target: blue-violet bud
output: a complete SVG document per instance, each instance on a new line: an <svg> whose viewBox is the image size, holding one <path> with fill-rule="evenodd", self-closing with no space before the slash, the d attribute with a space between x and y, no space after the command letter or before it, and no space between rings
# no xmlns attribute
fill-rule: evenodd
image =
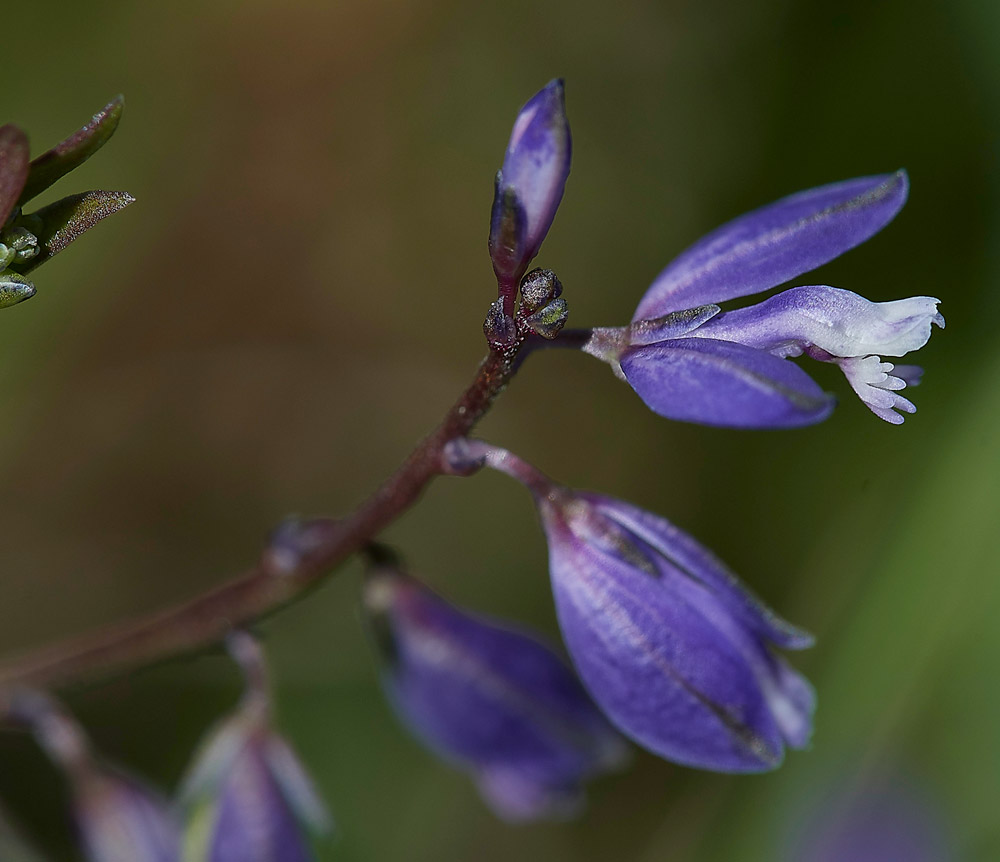
<svg viewBox="0 0 1000 862"><path fill-rule="evenodd" d="M226 644L246 676L246 691L237 711L208 737L189 772L180 795L188 814L184 862L307 862L313 858L303 827L322 833L330 829L330 817L293 750L273 728L271 718L271 699L261 650L250 634L235 632Z"/></svg>
<svg viewBox="0 0 1000 862"><path fill-rule="evenodd" d="M670 522L622 501L560 487L509 452L477 441L463 441L465 446L453 446L448 454L465 465L474 460L515 477L533 492L548 540L551 576L559 624L573 662L596 703L620 730L653 753L682 764L724 772L755 772L773 769L781 763L785 747L804 748L811 734L814 693L808 682L771 651L773 647L800 649L812 645L811 636L780 619L747 591L721 561Z"/></svg>
<svg viewBox="0 0 1000 862"><path fill-rule="evenodd" d="M488 804L502 818L515 821L565 817L576 813L582 801L584 779L620 765L626 753L624 743L600 714L569 667L548 648L531 635L466 612L449 603L391 564L379 563L371 572L364 586L364 607L383 662L383 683L388 696L400 717L426 745L447 761L471 774Z"/></svg>
<svg viewBox="0 0 1000 862"><path fill-rule="evenodd" d="M552 81L525 104L515 122L501 170L497 173L489 241L490 253L502 293L511 293L539 248L552 222L563 193L570 166L571 147L570 134L565 112L563 82L558 79Z"/></svg>

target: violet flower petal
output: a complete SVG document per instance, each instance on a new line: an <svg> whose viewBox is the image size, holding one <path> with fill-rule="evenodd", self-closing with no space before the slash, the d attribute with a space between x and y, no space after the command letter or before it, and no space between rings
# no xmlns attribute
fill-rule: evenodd
<svg viewBox="0 0 1000 862"><path fill-rule="evenodd" d="M624 501L584 492L578 495L603 515L620 525L654 549L663 565L670 565L671 572L702 584L711 591L733 617L761 638L785 649L804 649L813 645L814 639L812 635L782 619L749 590L727 566L708 549L666 519Z"/></svg>
<svg viewBox="0 0 1000 862"><path fill-rule="evenodd" d="M237 758L219 790L218 806L211 844L205 862L308 862L312 859L297 819L280 789L260 751L250 748Z"/></svg>
<svg viewBox="0 0 1000 862"><path fill-rule="evenodd" d="M944 328L944 317L936 310L940 300L933 297L920 296L887 302L872 302L853 292L835 287L814 285L791 288L755 305L720 313L689 333L690 337L704 337L732 341L784 356L797 356L807 347L816 347L835 357L862 357L874 354L898 357L922 348L931 336L932 324Z"/></svg>
<svg viewBox="0 0 1000 862"><path fill-rule="evenodd" d="M621 369L627 381L653 411L668 418L716 426L744 428L785 428L805 426L827 419L835 403L806 373L793 363L764 352L732 342L703 338L685 337L627 349L620 358Z"/></svg>
<svg viewBox="0 0 1000 862"><path fill-rule="evenodd" d="M769 652L771 630L786 644L807 645L808 637L784 625L750 596L739 596L736 580L706 562L707 552L664 522L636 518L634 508L615 500L563 490L538 498L550 548L550 568L560 625L574 663L595 700L620 730L654 753L683 764L731 773L770 770L781 762L785 745L801 748L809 739L814 698L810 684ZM678 568L680 559L694 568Z"/></svg>
<svg viewBox="0 0 1000 862"><path fill-rule="evenodd" d="M904 170L895 173L847 180L792 195L739 217L708 234L680 255L659 274L638 305L633 320L656 318L673 311L745 296L771 288L822 265L871 237L891 221L906 201L909 181Z"/></svg>
<svg viewBox="0 0 1000 862"><path fill-rule="evenodd" d="M624 744L594 705L570 669L550 649L528 635L466 613L448 603L410 577L394 570L380 569L366 583L365 604L386 662L383 678L391 703L417 736L444 759L474 774L487 800L499 815L511 820L566 816L567 800L579 798L583 779L617 765L624 755Z"/></svg>
<svg viewBox="0 0 1000 862"><path fill-rule="evenodd" d="M530 260L535 256L550 226L562 197L570 167L571 149L570 134L565 112L563 81L556 78L523 105L515 122L502 167L498 174L492 214L489 244L495 270L499 280L516 283L524 273ZM515 227L510 226L511 220L521 223Z"/></svg>

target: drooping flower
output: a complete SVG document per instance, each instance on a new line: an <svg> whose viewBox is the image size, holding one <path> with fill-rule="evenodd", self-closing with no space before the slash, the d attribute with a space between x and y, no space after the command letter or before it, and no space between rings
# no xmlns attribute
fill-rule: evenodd
<svg viewBox="0 0 1000 862"><path fill-rule="evenodd" d="M156 793L137 779L102 763L95 757L81 728L48 697L36 692L23 692L16 696L10 714L30 726L43 749L65 773L72 789L74 813L87 862L179 862L179 829L165 801Z"/></svg>
<svg viewBox="0 0 1000 862"><path fill-rule="evenodd" d="M512 293L531 260L536 254L551 224L561 199L570 167L571 141L565 112L563 82L558 79L550 82L524 105L515 121L502 166L496 177L489 241L490 252L502 295Z"/></svg>
<svg viewBox="0 0 1000 862"><path fill-rule="evenodd" d="M909 184L904 171L892 174L854 179L792 195L725 224L686 250L658 276L639 304L629 328L596 330L585 350L608 361L656 413L675 419L712 425L748 428L796 427L821 421L830 414L835 402L803 370L787 359L804 355L839 366L862 401L880 418L897 425L916 407L897 392L920 381L919 368L883 362L881 356L900 357L925 345L933 324L945 326L934 297L917 297L876 304L848 291L826 286L795 287L750 307L722 312L716 303L764 291L818 267L871 237L894 218L905 202Z"/></svg>
<svg viewBox="0 0 1000 862"><path fill-rule="evenodd" d="M585 779L618 766L625 753L624 744L591 701L572 671L547 647L531 635L466 612L449 603L392 564L379 564L368 576L364 590L364 607L383 661L383 683L389 699L404 722L438 755L473 776L483 797L501 818L516 821L565 817L579 810Z"/></svg>
<svg viewBox="0 0 1000 862"><path fill-rule="evenodd" d="M253 637L243 632L235 632L226 643L246 676L246 692L238 709L206 741L184 783L180 798L188 814L184 862L306 862L313 858L303 827L325 833L330 827L330 819L309 778L289 744L272 728L271 701L262 654Z"/></svg>
<svg viewBox="0 0 1000 862"><path fill-rule="evenodd" d="M773 652L773 648L800 649L812 645L811 636L785 622L752 596L713 554L669 522L622 501L560 487L509 452L477 441L454 441L447 453L450 465L459 472L480 463L516 477L532 491L548 538L552 584L561 631L578 673L597 704L623 733L658 755L681 764L726 772L752 772L773 769L781 763L785 747L801 748L809 742L815 696L809 683Z"/></svg>

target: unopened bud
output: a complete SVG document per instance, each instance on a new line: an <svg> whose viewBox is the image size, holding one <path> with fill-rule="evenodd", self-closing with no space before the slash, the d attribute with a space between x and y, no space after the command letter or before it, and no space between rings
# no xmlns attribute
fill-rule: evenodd
<svg viewBox="0 0 1000 862"><path fill-rule="evenodd" d="M532 312L540 308L551 300L560 296L562 292L562 284L552 270L536 268L527 274L520 284L521 306L525 311Z"/></svg>
<svg viewBox="0 0 1000 862"><path fill-rule="evenodd" d="M16 304L33 296L36 292L34 285L24 277L12 271L0 272L0 308L5 308Z"/></svg>
<svg viewBox="0 0 1000 862"><path fill-rule="evenodd" d="M23 226L15 226L5 231L3 237L4 245L15 252L15 262L19 263L30 259L38 253L38 238Z"/></svg>
<svg viewBox="0 0 1000 862"><path fill-rule="evenodd" d="M558 298L524 320L534 332L546 339L554 339L565 325L568 315L568 307L565 300Z"/></svg>

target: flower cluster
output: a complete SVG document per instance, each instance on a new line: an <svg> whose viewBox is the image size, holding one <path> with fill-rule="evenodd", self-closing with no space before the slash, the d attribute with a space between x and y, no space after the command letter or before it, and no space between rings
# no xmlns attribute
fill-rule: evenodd
<svg viewBox="0 0 1000 862"><path fill-rule="evenodd" d="M470 776L498 816L514 821L567 817L581 808L585 782L619 767L627 755L626 738L662 758L691 767L734 773L774 770L789 750L809 745L816 699L813 688L778 652L809 647L813 638L772 612L712 553L672 523L624 501L563 487L511 452L466 436L532 348L548 345L580 349L609 363L653 411L670 419L736 428L797 428L827 419L835 402L794 360L802 357L839 366L857 395L878 417L897 425L916 408L900 391L920 382L920 368L886 361L919 350L943 321L936 298L920 296L879 303L827 284L791 287L754 304L724 309L718 305L771 290L824 264L885 228L905 204L909 181L903 171L830 184L781 199L719 227L681 254L654 279L627 326L565 330L568 308L561 281L547 268L527 271L552 223L569 174L571 146L562 81L552 81L522 107L497 175L488 243L498 289L483 326L491 352L463 401L352 519L290 519L274 533L257 570L234 590L244 597L263 585L264 599L236 617L242 624L296 595L318 570L363 547L372 561L363 586L363 611L380 658L383 688L399 716L432 751ZM276 729L261 647L240 630L227 639L230 652L245 674L245 695L234 713L211 734L185 781L177 805L169 805L142 783L99 761L79 727L46 694L19 691L5 711L28 726L70 780L82 846L92 862L304 862L311 858L307 834L329 831L331 821L296 756ZM547 538L555 610L570 662L528 632L460 609L405 572L395 556L370 540L411 502L434 474L471 475L485 466L506 473L531 491ZM21 206L98 149L115 130L122 104L116 100L71 138L30 163L24 134L11 125L0 128L0 308L35 293L24 275L105 216L132 201L124 193L89 192L24 215ZM211 594L213 616L194 602L194 624L210 616L215 638L234 624L216 603L225 590Z"/></svg>
<svg viewBox="0 0 1000 862"><path fill-rule="evenodd" d="M330 828L330 818L294 752L273 727L270 695L262 654L256 641L244 632L233 632L228 641L229 651L245 673L245 694L237 710L208 737L190 769L175 805L140 780L102 762L94 753L80 726L48 696L32 690L18 692L8 710L9 716L31 728L43 749L65 773L72 789L74 812L82 848L88 862L182 862L307 862L312 858L304 830L325 834Z"/></svg>

